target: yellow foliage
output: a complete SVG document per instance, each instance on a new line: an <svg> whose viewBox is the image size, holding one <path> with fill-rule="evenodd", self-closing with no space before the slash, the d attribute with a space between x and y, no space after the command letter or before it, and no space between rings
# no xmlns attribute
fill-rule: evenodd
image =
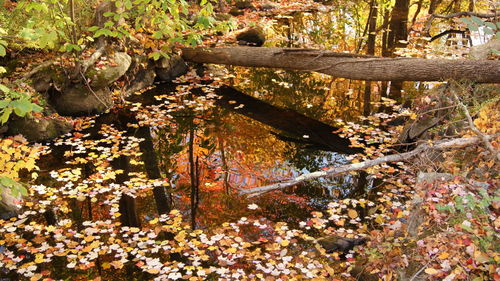
<svg viewBox="0 0 500 281"><path fill-rule="evenodd" d="M496 102L491 102L482 107L479 113L479 116L474 121L475 126L479 128L478 129L487 134L496 134L500 132L500 113L498 109L500 105L500 101L494 101Z"/></svg>
<svg viewBox="0 0 500 281"><path fill-rule="evenodd" d="M0 140L0 176L5 176L17 180L19 177L19 170L24 169L30 171L34 170L38 168L35 164L36 159L38 159L38 153L40 150L40 148L35 146L29 146L27 142L24 138L20 137L15 137L11 139L4 139Z"/></svg>

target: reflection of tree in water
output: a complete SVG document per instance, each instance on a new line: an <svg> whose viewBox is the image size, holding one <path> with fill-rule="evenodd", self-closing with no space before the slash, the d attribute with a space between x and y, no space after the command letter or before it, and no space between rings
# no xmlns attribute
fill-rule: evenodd
<svg viewBox="0 0 500 281"><path fill-rule="evenodd" d="M310 201L317 204L326 203L332 198L344 198L363 195L364 191L369 187L368 182L365 175L360 174L352 175L347 174L331 178L324 178L307 182L302 184L295 188L292 188L294 194L301 195L307 195L314 198ZM342 154L332 152L302 149L298 149L291 145L287 151L287 156L289 160L297 169L297 175L317 171L334 166L338 166L349 163Z"/></svg>
<svg viewBox="0 0 500 281"><path fill-rule="evenodd" d="M333 125L335 119L341 119L347 121L351 121L362 115L363 109L363 83L359 81L353 81L342 79L336 80L328 76L316 73L309 73L294 71L278 71L266 69L259 69L253 68L247 69L239 68L235 68L236 79L234 81L234 86L243 92L265 101L275 106L292 109L311 118Z"/></svg>

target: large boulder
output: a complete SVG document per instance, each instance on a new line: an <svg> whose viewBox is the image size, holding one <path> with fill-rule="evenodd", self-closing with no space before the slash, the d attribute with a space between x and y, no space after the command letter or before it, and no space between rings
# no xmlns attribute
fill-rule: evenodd
<svg viewBox="0 0 500 281"><path fill-rule="evenodd" d="M69 132L73 129L72 125L65 121L54 119L50 119L36 118L29 116L21 118L15 118L9 121L7 135L14 135L21 134L30 141L41 141L53 139Z"/></svg>
<svg viewBox="0 0 500 281"><path fill-rule="evenodd" d="M82 116L102 113L113 105L113 102L111 92L107 87L99 89L88 89L85 85L79 84L68 88L61 93L57 92L51 94L50 98L50 102L60 115L69 116Z"/></svg>
<svg viewBox="0 0 500 281"><path fill-rule="evenodd" d="M168 58L163 57L156 62L155 69L158 80L164 82L168 82L173 80L178 77L187 73L188 69L187 65L183 59L178 55L172 55Z"/></svg>
<svg viewBox="0 0 500 281"><path fill-rule="evenodd" d="M90 80L90 86L94 89L101 89L109 85L117 80L125 74L131 65L132 59L129 55L123 52L116 52L108 59L109 63L104 65L103 67L99 67L95 66L88 69L85 76Z"/></svg>

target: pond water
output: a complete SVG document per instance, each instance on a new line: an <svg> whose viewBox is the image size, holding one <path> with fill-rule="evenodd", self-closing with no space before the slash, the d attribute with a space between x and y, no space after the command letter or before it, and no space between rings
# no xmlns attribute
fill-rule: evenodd
<svg viewBox="0 0 500 281"><path fill-rule="evenodd" d="M127 139L128 145L118 142L114 144L112 138L134 138L143 139L139 155L130 155L126 169L121 165L119 169L163 180L168 199L168 208L180 209L187 219L195 218L195 228L204 228L245 217L260 217L275 221L283 221L293 224L305 219L315 210L323 210L332 199L361 196L373 185L373 180L368 179L365 173L318 180L251 198L237 196L238 190L257 187L293 178L298 175L348 163L346 156L359 151L348 147L349 141L338 137L334 131L346 121L359 121L363 115L365 86L363 82L338 79L317 73L231 67L221 68L211 67L212 72L223 73L223 77L207 76L201 79L192 72L176 83L159 85L143 94L130 96L125 104L99 117L88 125L82 125L83 131L57 141L50 158L62 164L61 159L65 159L67 169L80 168L83 172L82 178L93 177L101 169L115 168L113 160L106 164L99 161L81 160L82 164L77 164L82 155L92 152L91 157L98 158L105 150L111 158L113 149L120 150L129 145L138 147L138 139ZM336 27L338 14L328 13L296 13L276 18L269 30L274 33L267 46L314 47L321 46L341 50L351 27ZM142 194L137 201L138 221L146 221L154 217L156 209L154 194ZM54 162L43 160L41 164L47 171L61 169ZM379 101L378 85L373 85L371 101ZM247 206L255 203L259 206L257 211ZM335 30L335 34L324 34L324 30ZM100 216L95 210L86 215ZM82 196L94 195L83 190Z"/></svg>

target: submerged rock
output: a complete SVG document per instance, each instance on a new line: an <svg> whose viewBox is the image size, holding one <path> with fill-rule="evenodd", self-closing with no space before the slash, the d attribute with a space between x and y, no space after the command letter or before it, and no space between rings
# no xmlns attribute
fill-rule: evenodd
<svg viewBox="0 0 500 281"><path fill-rule="evenodd" d="M51 119L35 118L31 116L27 116L22 118L15 118L9 121L7 135L15 135L20 134L24 136L27 140L36 142L41 141L53 139L69 132L74 128L70 123L60 120L55 119Z"/></svg>
<svg viewBox="0 0 500 281"><path fill-rule="evenodd" d="M97 89L93 90L89 89L83 85L74 85L76 86L66 89L63 93L56 92L51 94L50 98L50 102L60 115L69 116L82 116L102 113L113 105L113 101L111 95L111 91L107 88Z"/></svg>
<svg viewBox="0 0 500 281"><path fill-rule="evenodd" d="M266 39L263 30L260 28L250 28L240 33L236 36L236 40L237 40L239 45L243 45L254 46L259 47L263 45Z"/></svg>

